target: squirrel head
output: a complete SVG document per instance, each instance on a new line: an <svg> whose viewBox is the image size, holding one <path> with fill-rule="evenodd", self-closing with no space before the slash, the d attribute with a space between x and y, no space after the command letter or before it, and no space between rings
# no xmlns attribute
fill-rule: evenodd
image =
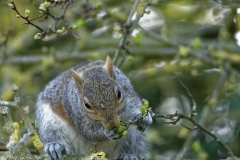
<svg viewBox="0 0 240 160"><path fill-rule="evenodd" d="M84 109L88 116L93 120L101 122L105 128L110 129L117 127L120 122L118 114L118 108L121 103L123 99L123 95L121 89L117 84L115 75L113 69L113 65L111 60L108 55L106 61L104 65L94 65L87 68L79 73L71 69L72 75L76 83L81 94L80 93L81 102Z"/></svg>

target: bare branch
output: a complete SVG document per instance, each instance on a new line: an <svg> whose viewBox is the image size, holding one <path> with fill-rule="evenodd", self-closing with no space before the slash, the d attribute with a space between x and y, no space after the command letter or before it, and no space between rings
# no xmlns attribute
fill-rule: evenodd
<svg viewBox="0 0 240 160"><path fill-rule="evenodd" d="M199 128L195 126L192 128L187 126L182 123L181 124L181 125L191 131L198 129Z"/></svg>
<svg viewBox="0 0 240 160"><path fill-rule="evenodd" d="M14 108L18 107L18 104L14 101L15 102L2 101L1 99L0 104L0 106L15 107Z"/></svg>
<svg viewBox="0 0 240 160"><path fill-rule="evenodd" d="M129 35L129 31L128 28L129 30L131 20L135 12L137 6L139 2L139 0L135 0L135 1L131 9L130 13L126 22L124 25L123 32L123 36L119 43L118 48L115 53L113 60L113 63L116 63L118 57L126 42L127 37L132 35Z"/></svg>
<svg viewBox="0 0 240 160"><path fill-rule="evenodd" d="M228 72L231 66L231 63L229 59L224 65L224 70L221 75L220 78L219 78L214 91L212 94L212 97L210 98L215 99L218 97L221 87L223 84L226 78L227 78Z"/></svg>
<svg viewBox="0 0 240 160"><path fill-rule="evenodd" d="M177 123L175 122L177 122L181 119L186 119L190 121L193 125L197 127L201 130L209 135L215 140L217 141L219 145L223 147L223 148L231 158L235 159L235 157L233 153L230 148L226 145L219 139L215 133L210 131L201 125L190 117L184 115L180 113L175 112L177 113L173 114L167 115L158 114L155 114L154 117L167 119L172 120L168 123L175 124Z"/></svg>
<svg viewBox="0 0 240 160"><path fill-rule="evenodd" d="M187 90L188 94L191 98L192 102L193 105L192 110L190 113L190 115L192 118L195 114L196 115L197 104L196 103L193 97L193 96L187 87L187 86L184 85L182 81L178 79L178 80L183 87Z"/></svg>
<svg viewBox="0 0 240 160"><path fill-rule="evenodd" d="M24 107L22 105L21 98L18 93L18 87L15 85L13 85L12 89L14 97L14 102L11 102L3 101L1 98L0 105L1 106L15 107L18 108L21 116L25 123L25 126L27 130L27 134L26 132L16 143L14 140L14 139L7 144L7 148L13 153L16 152L17 148L23 143L25 142L27 138L33 134L35 129L34 128L32 125L31 121L28 114L29 112L29 108L28 106ZM41 148L39 148L39 152L41 153L43 149Z"/></svg>
<svg viewBox="0 0 240 160"><path fill-rule="evenodd" d="M131 27L130 26L131 21L136 9L137 5L139 4L139 0L135 0L135 1L131 9L130 13L126 22L123 26L123 36L119 43L118 48L115 53L113 60L113 63L117 64L116 63L117 59L122 50L125 50L125 53L123 54L130 53L130 52L127 48L128 43L129 45L130 38L134 29L137 25L140 19L145 13L146 8L151 4L150 1L151 0L148 0L147 4L143 7L142 12L143 13L138 14L136 19ZM120 65L124 62L125 58L125 54L124 57L120 64Z"/></svg>
<svg viewBox="0 0 240 160"><path fill-rule="evenodd" d="M68 0L64 5L63 10L60 16L55 18L55 21L53 27L53 31L57 30L56 29L57 23L58 25L59 20L63 19L64 21L64 18L66 11L68 7L73 1L74 0Z"/></svg>
<svg viewBox="0 0 240 160"><path fill-rule="evenodd" d="M12 4L11 10L12 9L23 19L27 21L25 24L29 24L33 26L39 30L39 31L44 32L44 30L42 28L35 24L30 21L28 16L24 16L20 14L16 7L15 3L13 1L9 2Z"/></svg>

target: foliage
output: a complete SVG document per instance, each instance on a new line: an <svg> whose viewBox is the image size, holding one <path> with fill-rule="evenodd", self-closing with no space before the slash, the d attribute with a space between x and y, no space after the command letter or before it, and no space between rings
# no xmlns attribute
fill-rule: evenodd
<svg viewBox="0 0 240 160"><path fill-rule="evenodd" d="M196 124L190 123L189 119L180 118L175 125L165 124L165 122L172 122L177 120L176 114L193 120L216 136L230 148L235 156L240 157L239 151L240 147L239 143L240 137L239 109L240 91L239 85L240 71L239 64L240 60L239 33L240 28L239 1L191 0L168 0L164 1L158 0L146 1L142 0L122 1L98 0L74 1L54 1L50 0L44 1L37 0L13 1L0 2L1 7L0 14L1 23L0 30L0 92L5 102L18 102L8 104L12 106L18 105L19 101L12 100L11 84L15 84L20 88L19 93L21 97L21 110L10 107L10 114L4 114L2 124L7 127L6 121L18 122L24 119L25 127L20 127L20 140L28 128L34 119L34 107L37 96L47 83L64 70L81 61L91 61L97 59L105 59L107 54L113 57L115 64L130 78L138 93L148 100L154 113L163 115L170 119L155 118L154 123L149 127L148 138L152 146L152 158L195 159L220 159L227 158L229 154L224 150L222 146L207 133L195 128ZM6 149L5 144L9 141L1 140L14 131L11 127L5 132L1 125L0 133L5 135L0 137L0 149ZM34 148L31 142L26 138L24 144L28 148ZM27 121L24 106L30 106ZM142 107L143 116L146 112L146 107Z"/></svg>

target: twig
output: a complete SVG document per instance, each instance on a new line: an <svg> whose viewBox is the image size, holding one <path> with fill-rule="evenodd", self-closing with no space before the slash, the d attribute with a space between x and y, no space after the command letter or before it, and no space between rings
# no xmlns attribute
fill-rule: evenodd
<svg viewBox="0 0 240 160"><path fill-rule="evenodd" d="M181 125L191 131L198 129L199 128L195 126L192 128L187 126L182 123L181 124Z"/></svg>
<svg viewBox="0 0 240 160"><path fill-rule="evenodd" d="M127 20L125 24L124 23L123 32L123 36L119 43L118 48L115 53L113 60L114 65L115 64L119 55L125 44L126 40L128 36L132 36L130 35L129 34L129 29L131 21L132 18L134 14L136 9L139 2L139 0L135 0L135 1L132 7Z"/></svg>
<svg viewBox="0 0 240 160"><path fill-rule="evenodd" d="M15 4L12 0L10 3L12 4L11 10L12 9L23 19L27 21L25 24L29 24L33 26L39 30L39 31L44 32L44 30L42 28L37 25L33 23L29 20L29 16L25 16L27 17L21 15L17 9Z"/></svg>
<svg viewBox="0 0 240 160"><path fill-rule="evenodd" d="M41 9L37 6L35 2L33 4L36 8L38 10L43 13L45 13L33 19L34 20L42 17L45 16L44 19L44 20L49 18L47 17L50 16L54 21L55 19L55 17L50 13L50 9L46 9L46 10ZM41 21L43 21L42 19Z"/></svg>
<svg viewBox="0 0 240 160"><path fill-rule="evenodd" d="M121 50L125 50L125 54L130 52L127 48L128 43L129 45L130 38L134 29L138 23L140 19L144 14L147 7L151 4L149 0L148 1L146 5L144 7L141 14L137 15L137 17L133 25L131 27L130 25L132 18L135 12L136 8L139 3L139 0L135 0L135 1L132 7L127 20L125 24L123 26L123 36L119 43L118 48L115 53L113 60L113 63L116 64L117 59L119 55L121 52ZM124 62L125 58L125 55L123 59L120 64L120 65Z"/></svg>
<svg viewBox="0 0 240 160"><path fill-rule="evenodd" d="M147 4L144 6L141 13L137 15L137 17L133 24L129 30L128 36L126 36L125 45L121 46L123 47L121 48L125 50L123 59L122 60L119 66L120 67L123 63L125 61L126 53L130 53L126 45L128 45L130 43L130 39L133 31L136 26L137 26L140 19L142 18L146 11L147 7L151 5L151 1L149 0L148 0Z"/></svg>
<svg viewBox="0 0 240 160"><path fill-rule="evenodd" d="M137 17L132 26L130 29L129 34L130 36L128 37L127 44L129 43L130 39L130 37L135 27L137 26L139 21L143 16L146 12L146 10L151 4L151 0L148 0L147 4L144 6L141 13L137 15Z"/></svg>
<svg viewBox="0 0 240 160"><path fill-rule="evenodd" d="M226 145L217 137L215 133L208 130L201 125L190 117L184 115L180 113L175 112L177 113L173 114L167 115L158 114L155 114L154 117L159 118L169 119L172 120L168 123L175 124L181 119L186 119L193 123L194 125L195 126L202 130L204 132L211 136L211 137L217 141L220 146L222 146L227 153L231 158L235 159L235 157L233 153L230 148ZM174 119L175 118L177 119Z"/></svg>
<svg viewBox="0 0 240 160"><path fill-rule="evenodd" d="M224 70L221 75L220 78L219 78L214 91L212 94L212 97L210 98L216 99L218 96L222 85L227 77L229 69L230 69L231 65L230 58L224 65Z"/></svg>
<svg viewBox="0 0 240 160"><path fill-rule="evenodd" d="M53 31L57 30L56 29L57 24L59 20L63 19L64 21L65 14L68 7L73 1L72 0L68 0L65 4L62 12L60 16L55 18L55 22L53 26Z"/></svg>
<svg viewBox="0 0 240 160"><path fill-rule="evenodd" d="M15 101L11 102L1 100L0 102L0 106L4 106L16 108L18 107L18 105Z"/></svg>
<svg viewBox="0 0 240 160"><path fill-rule="evenodd" d="M0 151L8 151L8 149L6 148L0 148Z"/></svg>
<svg viewBox="0 0 240 160"><path fill-rule="evenodd" d="M35 39L39 39L46 35L51 33L55 33L59 34L63 32L64 29L63 28L58 32L57 28L56 30L59 21L62 20L65 22L65 28L67 27L68 29L72 31L72 35L76 38L79 39L74 33L72 30L72 27L70 26L65 18L65 15L68 7L72 2L73 4L73 0L59 1L54 1L50 0L45 2L46 3L50 3L50 6L43 9L39 7L34 3L33 4L42 14L37 17L31 19L30 20L29 15L24 16L20 14L20 13L17 9L15 3L11 0L10 2L10 6L16 13L17 11L18 16L25 20L27 22L23 24L26 24L31 25L38 29L40 32L41 33L37 33ZM45 17L39 21L43 21L49 18L50 17L52 18L54 22L52 27L50 27L46 30L45 30L36 24L32 23L32 21L36 20L43 17ZM58 17L55 16L50 12L53 8L57 6L57 5L63 5L62 12ZM49 26L51 26L50 24Z"/></svg>
<svg viewBox="0 0 240 160"><path fill-rule="evenodd" d="M173 47L176 47L177 49L177 45L178 47L181 43L182 42L177 42L176 40L165 37L162 36L151 31L147 30L146 30L139 25L138 24L138 28L140 28L143 33L144 34L157 41L163 44L169 45Z"/></svg>
<svg viewBox="0 0 240 160"><path fill-rule="evenodd" d="M197 109L197 105L193 97L193 96L187 87L187 86L184 85L182 81L178 79L178 80L180 83L186 90L187 91L189 96L191 97L193 106L192 109L192 111L190 113L191 118L196 115L197 115L196 111Z"/></svg>
<svg viewBox="0 0 240 160"><path fill-rule="evenodd" d="M191 128L182 124L181 125L190 130L194 130L198 128L212 137L218 142L220 146L222 146L229 156L235 159L235 157L233 153L230 148L226 145L217 137L215 133L208 130L201 125L193 119L193 115L194 117L196 114L196 106L197 106L192 94L191 93L187 87L179 80L178 80L181 84L187 91L192 100L193 106L192 110L189 115L190 116L183 115L185 114L177 113L168 115L156 114L152 116L161 118L168 119L171 121L165 123L171 124L175 124L181 120L179 119L186 119L193 123L195 127ZM219 91L219 89L224 81L226 77L226 73L224 73L220 78L216 88L215 90ZM228 70L230 66L229 61L225 64L225 68Z"/></svg>
<svg viewBox="0 0 240 160"><path fill-rule="evenodd" d="M128 48L123 47L124 51L123 57L119 65L118 64L119 69L125 60L126 58L126 53L130 54L130 50L129 52Z"/></svg>

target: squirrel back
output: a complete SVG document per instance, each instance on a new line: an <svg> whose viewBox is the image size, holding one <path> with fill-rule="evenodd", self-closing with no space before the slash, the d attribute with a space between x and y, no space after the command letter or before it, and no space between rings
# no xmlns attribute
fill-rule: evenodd
<svg viewBox="0 0 240 160"><path fill-rule="evenodd" d="M113 66L109 56L105 62L101 61L96 61L89 63L79 64L61 74L49 83L44 90L39 96L36 106L36 116L39 123L39 132L41 140L44 142L46 152L54 159L60 158L62 154L90 154L91 150L96 151L102 151L106 153L107 157L112 158L117 158L122 159L127 156L139 158L143 158L143 154L146 150L143 140L145 135L141 132L137 131L135 126L130 126L127 136L116 140L111 140L118 134L112 130L119 125L120 121L123 122L133 121L141 117L140 107L142 104L141 100L133 88L128 78L117 68ZM138 124L144 129L152 122L151 116L149 115Z"/></svg>

